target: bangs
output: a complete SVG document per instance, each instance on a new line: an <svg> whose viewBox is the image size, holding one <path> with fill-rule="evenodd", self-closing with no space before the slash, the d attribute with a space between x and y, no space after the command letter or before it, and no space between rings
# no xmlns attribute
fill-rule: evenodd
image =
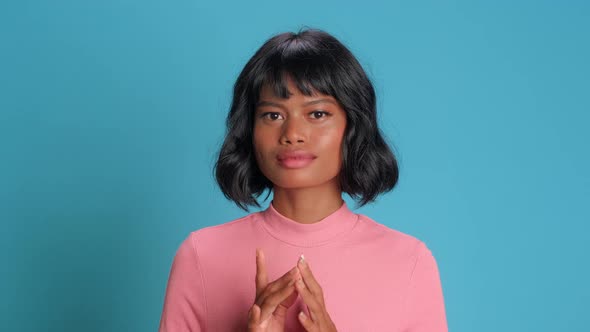
<svg viewBox="0 0 590 332"><path fill-rule="evenodd" d="M337 98L336 91L340 90L337 84L339 75L344 74L337 66L334 52L325 51L304 41L296 40L287 40L281 45L271 50L260 65L253 73L251 91L251 101L258 102L260 91L263 87L270 87L275 95L281 98L288 98L294 92L288 91L287 82L290 78L302 94L309 96L319 93Z"/></svg>

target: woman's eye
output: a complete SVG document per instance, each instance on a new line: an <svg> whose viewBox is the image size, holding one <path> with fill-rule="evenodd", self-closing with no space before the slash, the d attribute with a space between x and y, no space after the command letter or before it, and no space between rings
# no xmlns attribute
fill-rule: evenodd
<svg viewBox="0 0 590 332"><path fill-rule="evenodd" d="M315 112L311 112L311 114L312 118L316 119L320 119L328 115L329 115L329 113L325 111L313 111Z"/></svg>
<svg viewBox="0 0 590 332"><path fill-rule="evenodd" d="M280 113L272 112L268 112L263 114L262 113L262 118L265 118L274 121L279 120L281 117Z"/></svg>

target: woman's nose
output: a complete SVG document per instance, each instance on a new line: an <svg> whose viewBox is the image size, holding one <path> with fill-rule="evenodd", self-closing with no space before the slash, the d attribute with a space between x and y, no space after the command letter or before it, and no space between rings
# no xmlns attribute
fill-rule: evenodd
<svg viewBox="0 0 590 332"><path fill-rule="evenodd" d="M305 142L306 138L305 139L307 129L303 121L294 118L290 118L283 123L280 141L281 144L296 144Z"/></svg>

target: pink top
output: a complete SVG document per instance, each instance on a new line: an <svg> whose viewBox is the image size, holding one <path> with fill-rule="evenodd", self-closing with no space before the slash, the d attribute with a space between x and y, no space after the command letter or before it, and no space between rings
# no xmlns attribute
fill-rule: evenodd
<svg viewBox="0 0 590 332"><path fill-rule="evenodd" d="M295 266L300 254L304 255L323 290L327 311L340 332L388 331L437 332L447 331L443 294L436 262L431 252L424 243L413 237L379 224L367 217L350 211L346 204L323 220L313 224L300 224L279 214L271 205L267 209L227 223L202 229L191 233L179 247L171 268L160 325L159 332L204 331L217 332L246 330L248 311L253 303L255 295L255 247L261 247L265 254L269 282L274 281ZM296 316L299 311L306 311L299 297L288 313L285 331L304 331Z"/></svg>

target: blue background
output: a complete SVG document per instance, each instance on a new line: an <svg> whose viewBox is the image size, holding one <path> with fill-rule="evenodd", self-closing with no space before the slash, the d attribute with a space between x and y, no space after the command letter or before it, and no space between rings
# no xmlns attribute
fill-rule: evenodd
<svg viewBox="0 0 590 332"><path fill-rule="evenodd" d="M237 218L246 214L225 200L213 181L212 167L221 142L234 79L250 56L269 36L307 26L323 29L335 35L355 53L376 85L381 126L398 155L402 171L398 187L375 204L356 210L426 242L439 263L450 331L583 331L590 325L589 249L590 161L589 150L590 4L582 1L390 1L387 5L379 1L271 1L245 2L104 0L100 1L20 1L0 4L0 310L2 331L155 331L158 326L170 264L178 245L191 231Z"/></svg>

